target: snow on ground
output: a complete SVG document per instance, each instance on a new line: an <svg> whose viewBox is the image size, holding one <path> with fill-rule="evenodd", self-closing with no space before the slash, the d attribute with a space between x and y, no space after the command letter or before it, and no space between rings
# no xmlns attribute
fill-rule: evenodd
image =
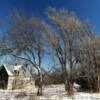
<svg viewBox="0 0 100 100"><path fill-rule="evenodd" d="M76 94L72 97L69 97L65 94L67 94L64 89L64 85L53 85L44 89L44 93L48 96L47 97L46 99L46 97L41 97L41 100L46 100L49 98L51 99L49 99L48 100L100 100L100 93L88 93L80 92L74 93Z"/></svg>
<svg viewBox="0 0 100 100"><path fill-rule="evenodd" d="M80 92L74 93L76 94L72 97L69 97L67 96L65 91L64 89L64 85L50 85L52 86L47 86L44 88L43 89L43 96L37 97L36 98L36 94L37 88L35 88L31 86L26 87L26 89L20 90L9 90L11 91L7 90L0 90L0 100L100 100L100 93L88 93Z"/></svg>

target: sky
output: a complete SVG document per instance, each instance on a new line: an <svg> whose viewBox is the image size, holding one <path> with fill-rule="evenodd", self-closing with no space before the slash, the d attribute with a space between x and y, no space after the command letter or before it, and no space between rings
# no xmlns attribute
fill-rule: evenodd
<svg viewBox="0 0 100 100"><path fill-rule="evenodd" d="M27 15L31 15L33 14L38 17L41 18L46 18L46 13L45 15L46 10L49 6L54 7L58 9L63 8L67 9L67 10L75 12L77 16L83 20L90 20L93 24L93 26L98 35L100 35L100 26L99 28L100 24L100 0L0 0L0 18L4 23L3 22L3 27L1 27L0 32L1 35L5 29L5 28L8 24L8 18L11 12L15 9L17 9L23 13Z"/></svg>

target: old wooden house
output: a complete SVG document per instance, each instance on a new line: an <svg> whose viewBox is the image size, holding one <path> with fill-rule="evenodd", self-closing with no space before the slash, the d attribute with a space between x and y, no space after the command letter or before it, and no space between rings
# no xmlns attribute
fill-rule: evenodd
<svg viewBox="0 0 100 100"><path fill-rule="evenodd" d="M3 64L5 65L1 65L0 68L0 88L5 89L19 89L20 87L20 89L25 87L26 85L27 84L31 82L31 79L33 79L31 74L29 70L25 67L21 65L13 65Z"/></svg>

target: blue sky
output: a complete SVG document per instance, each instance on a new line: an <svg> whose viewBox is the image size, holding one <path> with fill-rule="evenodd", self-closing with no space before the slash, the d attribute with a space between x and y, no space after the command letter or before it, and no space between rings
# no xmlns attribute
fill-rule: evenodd
<svg viewBox="0 0 100 100"><path fill-rule="evenodd" d="M46 9L50 6L54 7L58 9L60 8L64 8L75 12L80 18L84 20L88 20L92 21L92 22L94 26L94 28L98 34L99 36L100 34L100 26L99 28L100 24L100 0L0 0L0 19L4 21L4 25L1 29L0 33L2 33L2 30L3 32L8 23L7 19L9 15L12 11L14 9L18 9L27 15L35 14L33 15L44 18L46 17L45 13Z"/></svg>
<svg viewBox="0 0 100 100"><path fill-rule="evenodd" d="M45 13L46 9L50 6L54 7L58 9L60 8L64 8L71 11L74 11L77 15L78 16L82 19L84 20L88 20L92 21L93 25L94 25L94 29L95 29L98 35L100 35L100 26L99 28L100 24L100 0L0 0L0 19L4 21L4 25L1 29L1 33L0 31L1 34L3 30L4 30L8 23L7 19L9 15L12 11L13 9L17 9L21 11L27 15L35 14L33 15L44 18L46 17Z"/></svg>

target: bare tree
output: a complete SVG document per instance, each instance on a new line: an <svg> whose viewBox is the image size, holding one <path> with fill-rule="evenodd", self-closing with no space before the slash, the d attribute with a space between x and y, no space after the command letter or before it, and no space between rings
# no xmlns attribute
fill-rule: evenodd
<svg viewBox="0 0 100 100"><path fill-rule="evenodd" d="M57 10L53 8L49 8L48 11L48 16L51 21L52 23L53 21L53 24L54 28L50 26L47 26L46 24L46 33L45 38L50 46L54 52L54 54L58 59L61 65L63 75L65 83L65 90L68 91L73 91L73 83L71 73L73 66L77 59L76 58L75 54L76 48L82 38L84 32L82 31L84 30L83 23L74 15L73 14L66 11L62 9L58 11ZM68 65L69 67L69 68L67 67Z"/></svg>
<svg viewBox="0 0 100 100"><path fill-rule="evenodd" d="M76 56L79 62L81 67L80 66L81 70L78 71L80 71L80 75L86 76L89 77L90 81L89 82L89 88L94 91L99 90L99 87L98 87L100 83L99 82L100 82L99 79L100 81L99 76L99 71L100 71L99 67L99 63L98 63L100 55L100 50L99 37L98 37L93 29L92 25L89 23L85 23L84 26L85 27L84 30L84 35L81 40L78 46L77 47ZM98 83L97 81L98 80Z"/></svg>
<svg viewBox="0 0 100 100"><path fill-rule="evenodd" d="M44 46L42 37L41 32L42 34L43 27L42 25L43 23L36 19L34 18L36 17L25 18L24 16L17 12L18 13L14 13L10 18L10 24L8 29L7 30L7 31L4 36L3 41L1 45L1 52L2 50L1 55L12 55L12 56L24 61L28 62L33 65L34 69L35 67L38 73L39 79L39 83L38 87L39 86L38 90L37 95L42 95L42 71L41 66L42 68L41 64L44 53L44 49L43 45Z"/></svg>
<svg viewBox="0 0 100 100"><path fill-rule="evenodd" d="M81 58L80 56L81 62L83 62L82 66L86 67L84 68L87 69L86 74L87 76L91 77L90 86L91 84L91 89L94 91L100 91L100 73L99 75L100 71L99 65L100 67L99 63L100 51L100 42L98 36L96 36L96 34L94 32L90 31L89 30L90 34L89 32L90 35L84 38L84 40L81 45L82 45L82 47L80 51L81 51Z"/></svg>

